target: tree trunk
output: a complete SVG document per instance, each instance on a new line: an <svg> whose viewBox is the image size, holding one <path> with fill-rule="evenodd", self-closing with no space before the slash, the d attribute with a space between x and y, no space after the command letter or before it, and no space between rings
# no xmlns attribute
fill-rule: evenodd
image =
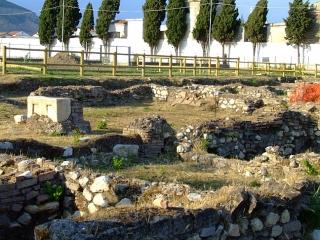
<svg viewBox="0 0 320 240"><path fill-rule="evenodd" d="M256 59L256 51L257 43L253 43L253 57L252 62L255 63Z"/></svg>
<svg viewBox="0 0 320 240"><path fill-rule="evenodd" d="M179 56L179 46L177 47L175 47L175 52L176 56Z"/></svg>
<svg viewBox="0 0 320 240"><path fill-rule="evenodd" d="M225 43L222 43L222 57L225 61Z"/></svg>
<svg viewBox="0 0 320 240"><path fill-rule="evenodd" d="M203 53L203 57L206 57L207 55L207 48L205 43L203 41L201 44Z"/></svg>
<svg viewBox="0 0 320 240"><path fill-rule="evenodd" d="M301 63L300 60L300 46L298 43L297 48L298 58L298 62L299 68Z"/></svg>

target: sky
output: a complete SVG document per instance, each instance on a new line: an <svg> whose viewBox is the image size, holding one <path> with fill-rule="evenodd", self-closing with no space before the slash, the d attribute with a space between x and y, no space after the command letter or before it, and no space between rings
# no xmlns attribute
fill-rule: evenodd
<svg viewBox="0 0 320 240"><path fill-rule="evenodd" d="M142 18L142 6L145 0L121 0L120 10L120 14L118 14L117 19L130 18ZM288 8L290 0L269 0L269 7L268 22L272 23L275 22L282 22L285 17L286 19L288 12ZM30 1L22 0L7 0L36 12L38 15L42 7L44 0L34 0ZM257 1L258 0L237 0L236 2L238 6L239 10L240 17L245 20L250 12L250 9L254 7ZM94 9L97 11L101 3L101 0L78 0L80 7L83 13L85 7L87 3L92 2ZM310 3L315 2L311 0Z"/></svg>

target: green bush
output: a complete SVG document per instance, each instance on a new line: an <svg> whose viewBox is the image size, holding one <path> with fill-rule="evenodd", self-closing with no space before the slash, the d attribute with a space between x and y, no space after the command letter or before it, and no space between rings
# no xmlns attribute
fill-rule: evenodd
<svg viewBox="0 0 320 240"><path fill-rule="evenodd" d="M124 157L114 156L112 160L112 165L115 170L120 170L124 168L125 166L125 159Z"/></svg>
<svg viewBox="0 0 320 240"><path fill-rule="evenodd" d="M107 128L107 121L104 119L102 120L97 123L97 129L102 130L108 129Z"/></svg>
<svg viewBox="0 0 320 240"><path fill-rule="evenodd" d="M319 174L319 173L318 169L307 160L305 160L302 162L304 166L306 169L307 174L311 176L318 176Z"/></svg>
<svg viewBox="0 0 320 240"><path fill-rule="evenodd" d="M201 139L201 140L195 142L193 147L193 151L197 153L203 153L207 152L208 149L210 144L209 140L205 139Z"/></svg>
<svg viewBox="0 0 320 240"><path fill-rule="evenodd" d="M52 183L48 182L47 181L44 185L44 189L43 187L45 193L48 194L51 201L59 201L63 195L64 191L64 187L61 185L55 185L57 184L52 185Z"/></svg>

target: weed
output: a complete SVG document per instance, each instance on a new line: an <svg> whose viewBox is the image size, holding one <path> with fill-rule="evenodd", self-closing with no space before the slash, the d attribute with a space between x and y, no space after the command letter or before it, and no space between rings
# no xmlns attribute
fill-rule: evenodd
<svg viewBox="0 0 320 240"><path fill-rule="evenodd" d="M81 139L82 135L79 129L76 129L72 131L73 143L76 144L80 142L80 137Z"/></svg>
<svg viewBox="0 0 320 240"><path fill-rule="evenodd" d="M59 137L64 135L62 133L55 130L49 134L49 136L54 137Z"/></svg>
<svg viewBox="0 0 320 240"><path fill-rule="evenodd" d="M97 129L99 130L103 130L107 129L107 122L104 118L103 120L100 120L97 124Z"/></svg>
<svg viewBox="0 0 320 240"><path fill-rule="evenodd" d="M125 166L125 159L124 157L114 156L112 160L112 167L116 170L120 170L124 168Z"/></svg>
<svg viewBox="0 0 320 240"><path fill-rule="evenodd" d="M64 187L61 185L56 185L49 182L46 182L44 186L44 192L49 195L50 200L53 201L59 201L61 198L64 192Z"/></svg>
<svg viewBox="0 0 320 240"><path fill-rule="evenodd" d="M210 144L208 140L206 139L203 139L199 140L195 142L193 147L193 151L197 153L203 153L208 151L209 144Z"/></svg>
<svg viewBox="0 0 320 240"><path fill-rule="evenodd" d="M307 174L311 176L318 176L319 174L319 172L316 167L307 160L305 160L302 162L304 166L306 169Z"/></svg>
<svg viewBox="0 0 320 240"><path fill-rule="evenodd" d="M300 217L303 222L306 223L307 229L306 233L307 232L309 232L320 227L320 185L314 193L313 193L311 198L310 201L309 209L306 210L302 212Z"/></svg>
<svg viewBox="0 0 320 240"><path fill-rule="evenodd" d="M143 110L145 112L151 112L153 110L149 108L151 107L144 107Z"/></svg>
<svg viewBox="0 0 320 240"><path fill-rule="evenodd" d="M261 183L256 180L255 180L249 183L250 188L251 187L256 188L261 186Z"/></svg>

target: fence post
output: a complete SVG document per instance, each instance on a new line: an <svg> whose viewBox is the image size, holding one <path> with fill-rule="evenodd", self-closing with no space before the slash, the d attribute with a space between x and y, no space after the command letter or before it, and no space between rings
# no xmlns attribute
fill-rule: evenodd
<svg viewBox="0 0 320 240"><path fill-rule="evenodd" d="M171 53L169 60L169 76L171 79L172 75L172 64L173 62L172 55Z"/></svg>
<svg viewBox="0 0 320 240"><path fill-rule="evenodd" d="M186 57L184 57L183 62L183 72L185 76L186 74Z"/></svg>
<svg viewBox="0 0 320 240"><path fill-rule="evenodd" d="M46 75L47 74L47 70L48 56L48 50L46 47L44 50L43 65L43 75Z"/></svg>
<svg viewBox="0 0 320 240"><path fill-rule="evenodd" d="M116 76L117 68L117 51L113 53L113 57L112 72L112 76Z"/></svg>
<svg viewBox="0 0 320 240"><path fill-rule="evenodd" d="M196 76L197 60L197 58L195 55L194 59L193 68L193 76Z"/></svg>
<svg viewBox="0 0 320 240"><path fill-rule="evenodd" d="M240 58L238 58L237 61L237 68L236 75L239 76L240 74Z"/></svg>
<svg viewBox="0 0 320 240"><path fill-rule="evenodd" d="M253 76L255 72L255 62L253 60L252 64L252 68L251 75Z"/></svg>
<svg viewBox="0 0 320 240"><path fill-rule="evenodd" d="M145 52L142 57L142 77L145 77Z"/></svg>
<svg viewBox="0 0 320 240"><path fill-rule="evenodd" d="M6 48L6 46L3 46L2 51L2 74L5 75L6 73L6 51L7 53Z"/></svg>
<svg viewBox="0 0 320 240"><path fill-rule="evenodd" d="M212 61L211 57L209 57L208 62L208 75L211 75L211 59Z"/></svg>
<svg viewBox="0 0 320 240"><path fill-rule="evenodd" d="M161 72L162 68L161 70L162 66L162 57L160 57L159 60L159 72Z"/></svg>
<svg viewBox="0 0 320 240"><path fill-rule="evenodd" d="M318 76L318 64L316 64L315 67L315 78L319 77Z"/></svg>
<svg viewBox="0 0 320 240"><path fill-rule="evenodd" d="M216 62L216 76L220 76L219 75L220 70L219 72L220 69L220 59L221 58L217 57Z"/></svg>
<svg viewBox="0 0 320 240"><path fill-rule="evenodd" d="M80 54L80 76L82 77L84 74L84 50L82 50Z"/></svg>

